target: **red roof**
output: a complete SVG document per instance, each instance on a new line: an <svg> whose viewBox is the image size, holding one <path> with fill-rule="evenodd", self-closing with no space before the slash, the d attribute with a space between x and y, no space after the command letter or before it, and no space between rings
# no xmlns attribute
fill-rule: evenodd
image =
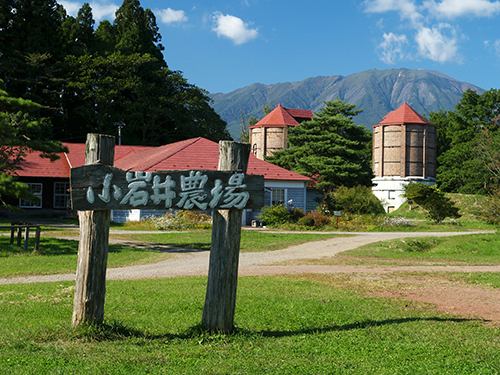
<svg viewBox="0 0 500 375"><path fill-rule="evenodd" d="M132 146L115 146L115 166L123 170L140 171L179 170L199 169L218 170L219 148L218 143L199 137L178 142L158 147ZM85 144L64 143L70 153L61 155L60 159L52 163L45 159L40 158L38 152L30 152L22 165L23 169L18 172L19 176L56 177L69 178L70 167L77 167L85 164ZM278 180L311 181L308 177L287 170L259 159L251 154L248 165L247 174L264 175L265 180Z"/></svg>
<svg viewBox="0 0 500 375"><path fill-rule="evenodd" d="M16 173L19 176L42 177L50 176L56 178L68 178L70 173L70 167L65 155L66 154L59 154L60 158L52 162L47 158L40 157L41 152L32 152L27 153L25 160L21 165L23 169L17 170ZM83 149L85 149L85 145L83 145Z"/></svg>
<svg viewBox="0 0 500 375"><path fill-rule="evenodd" d="M415 124L419 124L432 125L429 121L424 118L419 114L405 102L405 103L395 110L386 115L381 122L373 127L384 125L392 125Z"/></svg>
<svg viewBox="0 0 500 375"><path fill-rule="evenodd" d="M256 124L250 127L250 129L262 127L277 127L294 126L298 126L300 121L312 118L314 114L309 110L291 109L285 108L280 103L277 107Z"/></svg>

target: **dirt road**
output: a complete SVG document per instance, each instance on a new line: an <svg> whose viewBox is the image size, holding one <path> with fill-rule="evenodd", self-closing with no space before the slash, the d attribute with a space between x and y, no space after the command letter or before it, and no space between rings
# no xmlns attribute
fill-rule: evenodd
<svg viewBox="0 0 500 375"><path fill-rule="evenodd" d="M322 266L278 266L274 264L290 260L305 259L316 259L334 256L338 253L356 248L366 244L393 239L409 237L448 236L465 235L481 232L416 232L412 233L390 232L366 232L364 233L348 233L352 236L334 238L321 241L311 242L287 248L282 250L252 253L248 252L240 253L239 270L239 275L265 275L291 273L319 273L360 272L383 273L407 270L416 270L423 269L428 270L476 272L500 272L500 267L395 267L388 267ZM195 251L187 249L181 251L174 249L172 258L152 264L107 269L107 280L121 279L155 278L200 275L208 274L209 251ZM20 277L0 279L0 284L25 283L75 280L75 274Z"/></svg>

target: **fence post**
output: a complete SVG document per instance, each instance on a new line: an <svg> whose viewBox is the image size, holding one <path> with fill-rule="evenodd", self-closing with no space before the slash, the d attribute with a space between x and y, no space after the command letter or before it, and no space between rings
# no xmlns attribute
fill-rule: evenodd
<svg viewBox="0 0 500 375"><path fill-rule="evenodd" d="M108 251L110 216L110 210L104 210L96 211L78 211L80 226L80 237L78 253L78 263L76 277L75 292L72 324L74 328L83 323L102 324L104 316L105 284ZM114 165L114 148L115 142L114 137L100 134L88 134L86 146L86 164Z"/></svg>
<svg viewBox="0 0 500 375"><path fill-rule="evenodd" d="M236 297L241 230L242 210L236 209L213 211L213 224L208 277L206 297L203 313L202 322L206 329L217 332L230 333L234 330L234 316ZM232 171L246 173L250 150L250 144L227 141L220 141L219 146L219 171Z"/></svg>
<svg viewBox="0 0 500 375"><path fill-rule="evenodd" d="M35 241L34 250L37 251L39 250L40 234L41 230L40 226L37 226L36 228Z"/></svg>
<svg viewBox="0 0 500 375"><path fill-rule="evenodd" d="M26 226L25 231L24 249L26 252L28 249L29 241L29 237L30 231L29 226L30 225Z"/></svg>

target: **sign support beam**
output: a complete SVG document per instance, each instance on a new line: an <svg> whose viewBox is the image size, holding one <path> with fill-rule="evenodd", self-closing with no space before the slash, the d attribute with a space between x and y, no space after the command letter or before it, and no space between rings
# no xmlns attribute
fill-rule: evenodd
<svg viewBox="0 0 500 375"><path fill-rule="evenodd" d="M105 285L108 251L110 216L110 210L89 210L78 212L80 224L80 236L78 252L78 261L76 278L74 304L72 322L73 328L85 323L92 324L102 324L104 316ZM100 134L88 134L86 145L86 165L92 164L113 165L114 161L114 151L115 141L114 137Z"/></svg>
<svg viewBox="0 0 500 375"><path fill-rule="evenodd" d="M234 329L234 316L236 301L236 297L241 231L242 209L230 209L228 210L214 210L207 290L202 319L202 323L208 331L224 333L231 333ZM250 144L226 141L220 141L219 146L219 163L218 170L223 171L232 171L246 174L250 151Z"/></svg>

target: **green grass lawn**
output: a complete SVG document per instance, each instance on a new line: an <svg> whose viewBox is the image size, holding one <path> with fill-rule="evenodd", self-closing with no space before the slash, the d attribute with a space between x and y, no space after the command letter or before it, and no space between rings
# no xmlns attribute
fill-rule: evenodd
<svg viewBox="0 0 500 375"><path fill-rule="evenodd" d="M500 330L485 327L481 321L436 313L429 305L401 300L367 296L355 291L315 282L284 277L240 277L235 321L238 328L235 334L226 336L206 333L199 329L206 285L206 277L190 277L152 280L108 281L106 300L106 327L71 329L73 295L71 282L0 286L0 367L2 374L144 374L443 374L498 374L500 370Z"/></svg>
<svg viewBox="0 0 500 375"><path fill-rule="evenodd" d="M37 252L33 251L33 246L31 243L28 251L24 251L24 247L18 247L14 245L10 245L10 238L1 236L0 239L0 277L56 274L65 273L72 273L76 272L78 247L78 241L52 238L41 238L40 243L40 250ZM156 262L170 257L168 253L163 253L159 250L146 248L112 244L109 245L108 262L108 267L118 267L128 265L142 264Z"/></svg>

